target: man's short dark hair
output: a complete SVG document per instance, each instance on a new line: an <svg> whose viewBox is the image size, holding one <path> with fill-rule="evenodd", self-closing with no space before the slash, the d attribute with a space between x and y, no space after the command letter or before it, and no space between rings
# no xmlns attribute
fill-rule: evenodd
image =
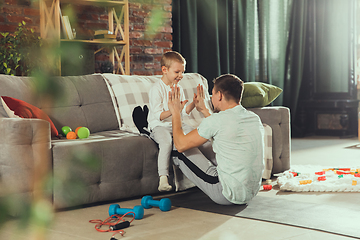
<svg viewBox="0 0 360 240"><path fill-rule="evenodd" d="M232 100L236 102L236 103L240 103L241 97L242 99L243 87L243 82L240 78L235 75L231 74L224 74L214 79L214 88L215 92L220 91L224 96L227 101Z"/></svg>

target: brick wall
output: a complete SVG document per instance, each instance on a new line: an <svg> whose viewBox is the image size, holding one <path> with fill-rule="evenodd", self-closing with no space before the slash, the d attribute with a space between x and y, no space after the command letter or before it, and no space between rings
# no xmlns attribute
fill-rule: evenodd
<svg viewBox="0 0 360 240"><path fill-rule="evenodd" d="M16 28L20 22L25 21L27 25L32 28L37 32L39 32L40 17L39 16L39 8L34 6L28 1L6 0L2 0L4 1L0 1L0 32L14 32Z"/></svg>
<svg viewBox="0 0 360 240"><path fill-rule="evenodd" d="M129 2L130 38L130 63L131 74L144 75L152 75L161 74L160 61L161 55L165 52L171 50L172 46L172 25L171 16L172 5L171 7L172 0L133 0ZM25 21L27 26L33 28L38 34L40 22L39 8L36 4L32 4L30 0L4 0L0 2L0 32L14 32L20 21ZM88 30L107 29L107 14L105 9L100 7L82 5L74 8L77 14L77 34L82 34ZM146 26L151 20L151 12L154 7L161 8L164 12L164 17L161 25L153 36L146 34ZM95 71L99 72L99 66L104 62L108 61L108 55L104 50L95 55Z"/></svg>
<svg viewBox="0 0 360 240"><path fill-rule="evenodd" d="M160 59L163 53L172 49L172 17L171 13L172 9L171 4L171 0L151 0L131 3L129 8L130 22L130 54L131 70L133 74L144 75L161 74ZM154 36L146 36L145 27L151 18L151 9L153 6L160 7L164 12L164 19L162 25Z"/></svg>

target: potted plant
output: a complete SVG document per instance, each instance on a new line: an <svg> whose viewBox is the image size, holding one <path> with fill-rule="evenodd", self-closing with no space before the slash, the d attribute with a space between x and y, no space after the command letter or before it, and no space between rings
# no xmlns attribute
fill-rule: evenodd
<svg viewBox="0 0 360 240"><path fill-rule="evenodd" d="M42 45L41 38L31 29L25 27L26 24L23 20L18 26L14 33L5 32L1 32L0 45L0 73L9 75L26 76L30 75L33 70L37 67L40 60L39 54L41 45Z"/></svg>

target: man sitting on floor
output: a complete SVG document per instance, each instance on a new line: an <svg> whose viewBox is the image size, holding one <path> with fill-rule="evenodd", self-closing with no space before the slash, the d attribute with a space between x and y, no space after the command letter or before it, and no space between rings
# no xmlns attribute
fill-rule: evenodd
<svg viewBox="0 0 360 240"><path fill-rule="evenodd" d="M262 174L264 167L263 159L264 149L264 130L260 118L254 113L246 110L240 103L243 91L243 81L236 76L231 74L225 74L214 80L214 87L212 91L212 103L214 107L214 113L210 115L209 110L205 107L204 98L204 91L202 87L198 85L195 105L197 110L203 113L206 118L201 123L198 127L186 135L183 133L180 115L181 110L180 93L178 88L175 86L169 94L169 100L168 105L172 115L173 140L177 151L173 151L173 157L174 164L178 166L185 176L190 180L206 194L216 203L224 205L237 204L242 204L246 203L254 197L258 192L261 186ZM216 155L215 159L207 159L197 147L208 141L211 138L213 149Z"/></svg>

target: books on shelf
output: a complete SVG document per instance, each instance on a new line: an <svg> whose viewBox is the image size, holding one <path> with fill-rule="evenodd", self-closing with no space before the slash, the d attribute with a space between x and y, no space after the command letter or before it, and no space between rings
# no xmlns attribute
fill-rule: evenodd
<svg viewBox="0 0 360 240"><path fill-rule="evenodd" d="M70 20L69 22L69 17L67 16L63 16L61 17L63 30L65 36L66 36L67 39L74 39L73 31L71 27Z"/></svg>
<svg viewBox="0 0 360 240"><path fill-rule="evenodd" d="M95 39L99 40L97 39L113 40L115 41L116 39L116 35L112 32L108 30L96 30L94 34L94 39Z"/></svg>
<svg viewBox="0 0 360 240"><path fill-rule="evenodd" d="M99 35L94 35L94 39L116 39L116 36L113 34L97 34Z"/></svg>
<svg viewBox="0 0 360 240"><path fill-rule="evenodd" d="M113 32L108 30L95 30L95 31L94 35L109 34L113 35Z"/></svg>

